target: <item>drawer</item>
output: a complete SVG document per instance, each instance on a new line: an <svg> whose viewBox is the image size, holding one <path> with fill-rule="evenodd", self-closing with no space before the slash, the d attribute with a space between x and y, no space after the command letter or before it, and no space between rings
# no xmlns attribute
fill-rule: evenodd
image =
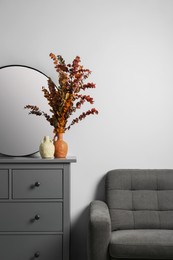
<svg viewBox="0 0 173 260"><path fill-rule="evenodd" d="M47 260L62 260L62 236L60 235L0 235L0 259L3 260L32 260L36 259ZM36 254L40 254L39 258Z"/></svg>
<svg viewBox="0 0 173 260"><path fill-rule="evenodd" d="M4 199L8 198L8 170L4 169L0 169L0 199Z"/></svg>
<svg viewBox="0 0 173 260"><path fill-rule="evenodd" d="M12 189L13 199L21 199L19 198L28 199L33 198L37 199L48 198L46 199L57 198L62 198L62 170L60 169L16 169L12 171Z"/></svg>
<svg viewBox="0 0 173 260"><path fill-rule="evenodd" d="M25 203L21 202L5 203L0 203L0 231L17 231L21 232L26 231L44 231L62 231L62 202L57 202L39 203L29 202Z"/></svg>

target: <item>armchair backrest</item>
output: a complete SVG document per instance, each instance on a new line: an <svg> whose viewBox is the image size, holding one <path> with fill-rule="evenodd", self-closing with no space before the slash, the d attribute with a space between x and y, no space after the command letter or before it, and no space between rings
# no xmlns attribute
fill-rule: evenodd
<svg viewBox="0 0 173 260"><path fill-rule="evenodd" d="M119 170L113 170L108 172L106 178L106 201L109 208L112 225L112 230L139 229L173 229L173 170L160 170L158 169L154 170L123 169Z"/></svg>

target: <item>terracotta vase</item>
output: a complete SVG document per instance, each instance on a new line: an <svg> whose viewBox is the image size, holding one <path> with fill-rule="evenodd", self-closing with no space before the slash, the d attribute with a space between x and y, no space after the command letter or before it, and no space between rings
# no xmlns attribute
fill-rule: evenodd
<svg viewBox="0 0 173 260"><path fill-rule="evenodd" d="M59 133L58 135L54 137L54 138L55 153L54 154L55 158L66 158L68 150L68 145L63 139L63 133Z"/></svg>

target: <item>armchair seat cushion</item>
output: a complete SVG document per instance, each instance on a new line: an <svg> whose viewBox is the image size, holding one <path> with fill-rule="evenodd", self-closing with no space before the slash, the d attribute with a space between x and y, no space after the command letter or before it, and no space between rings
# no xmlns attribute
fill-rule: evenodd
<svg viewBox="0 0 173 260"><path fill-rule="evenodd" d="M146 229L144 230L121 230L112 232L111 237L109 248L109 253L112 259L173 259L173 230L161 230L156 229L150 230Z"/></svg>

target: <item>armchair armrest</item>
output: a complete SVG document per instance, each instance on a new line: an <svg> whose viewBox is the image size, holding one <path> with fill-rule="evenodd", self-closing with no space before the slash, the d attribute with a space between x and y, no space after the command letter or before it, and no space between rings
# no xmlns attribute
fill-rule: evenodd
<svg viewBox="0 0 173 260"><path fill-rule="evenodd" d="M91 202L90 206L89 217L89 222L88 243L88 259L91 260L108 260L109 258L108 251L108 247L110 239L111 231L111 222L109 212L109 210L106 203L102 201L96 200L92 202Z"/></svg>

